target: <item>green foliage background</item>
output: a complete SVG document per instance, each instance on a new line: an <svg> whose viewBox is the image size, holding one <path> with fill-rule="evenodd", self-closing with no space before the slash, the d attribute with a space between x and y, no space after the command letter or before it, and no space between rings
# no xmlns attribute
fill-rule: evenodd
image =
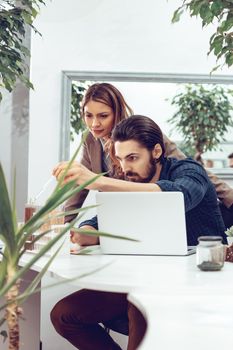
<svg viewBox="0 0 233 350"><path fill-rule="evenodd" d="M72 85L71 107L70 125L71 125L70 135L71 141L74 141L74 136L75 134L79 134L83 131L85 130L85 123L84 123L81 111L81 103L86 91L93 83L94 82L90 81L84 80L86 81L81 81L73 82Z"/></svg>
<svg viewBox="0 0 233 350"><path fill-rule="evenodd" d="M34 88L27 76L26 58L30 56L30 52L23 42L26 34L26 25L29 25L34 31L38 33L37 29L33 26L33 22L39 12L40 5L46 3L42 0L23 0L19 1L9 0L1 0L0 5L0 88L4 88L11 92L16 84L17 79L19 79L29 88ZM0 91L0 102L3 96Z"/></svg>
<svg viewBox="0 0 233 350"><path fill-rule="evenodd" d="M207 151L216 150L216 149L220 142L225 140L224 135L227 131L229 126L233 126L233 108L232 104L233 98L233 91L229 89L214 85L207 88L205 86L197 84L195 85L187 84L184 89L184 91L179 93L172 98L171 104L177 107L175 114L167 121L172 124L173 124L175 129L181 133L183 137L183 150L187 155L194 156L195 153L200 155Z"/></svg>
<svg viewBox="0 0 233 350"><path fill-rule="evenodd" d="M232 66L233 62L233 33L232 29L233 25L233 0L183 0L181 6L174 12L172 20L173 23L179 21L181 16L185 11L189 13L191 17L195 16L200 18L202 21L202 25L203 27L207 26L211 23L217 23L217 28L211 37L209 43L209 50L208 54L213 53L216 57L219 64L211 71L217 70L220 66L227 65L228 67Z"/></svg>

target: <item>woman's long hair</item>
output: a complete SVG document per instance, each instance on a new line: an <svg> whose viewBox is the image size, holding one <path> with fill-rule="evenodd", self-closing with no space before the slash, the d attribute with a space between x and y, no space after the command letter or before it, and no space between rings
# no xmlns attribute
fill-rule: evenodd
<svg viewBox="0 0 233 350"><path fill-rule="evenodd" d="M82 115L84 118L84 109L86 105L89 101L93 101L100 102L108 106L112 109L114 116L114 123L113 128L119 123L133 114L133 110L129 107L120 91L114 86L108 83L95 83L88 88L84 96L82 101L81 108ZM119 163L115 162L114 158L110 155L113 153L113 144L111 140L111 135L110 133L109 138L104 145L104 152L109 155L111 160L110 171L110 177L119 177L120 172L121 174Z"/></svg>

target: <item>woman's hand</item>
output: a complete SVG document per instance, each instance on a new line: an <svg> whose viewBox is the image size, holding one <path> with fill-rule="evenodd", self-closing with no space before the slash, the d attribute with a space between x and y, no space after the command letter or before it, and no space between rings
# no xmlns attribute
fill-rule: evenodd
<svg viewBox="0 0 233 350"><path fill-rule="evenodd" d="M66 175L63 181L63 185L73 180L75 180L78 186L94 178L97 174L94 173L81 164L77 162L73 162ZM52 174L56 177L57 181L62 177L68 165L68 162L62 162L57 164L53 170ZM95 183L92 183L85 188L89 189L96 189L96 187Z"/></svg>
<svg viewBox="0 0 233 350"><path fill-rule="evenodd" d="M86 234L82 234L78 233L81 232L85 230L91 230L96 231L96 229L91 226L87 225L85 225L80 228L79 232L75 231L71 231L71 242L79 244L80 246L84 246L95 245L99 244L99 237L97 236L91 236Z"/></svg>

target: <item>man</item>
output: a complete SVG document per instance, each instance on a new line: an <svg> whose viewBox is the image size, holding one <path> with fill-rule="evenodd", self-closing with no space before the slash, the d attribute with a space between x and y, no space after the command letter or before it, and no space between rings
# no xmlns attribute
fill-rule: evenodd
<svg viewBox="0 0 233 350"><path fill-rule="evenodd" d="M115 158L118 162L124 175L126 181L114 179L102 176L89 186L88 189L96 189L104 191L180 191L184 194L188 244L196 246L199 235L218 235L223 237L223 241L226 242L222 217L218 206L216 192L205 171L201 165L190 159L179 160L165 158L165 153L162 133L158 126L151 119L141 116L132 116L118 124L113 131L112 138L114 142ZM56 304L51 314L52 322L58 332L80 350L119 350L120 348L102 328L98 323L108 324L111 320L121 318L128 318L129 330L129 337L128 350L135 350L141 342L146 330L146 323L142 315L132 304L128 303L125 294L120 294L85 290L81 290L63 299ZM96 175L76 162L68 172L65 181L76 180L79 185ZM82 244L97 244L96 238L76 234L76 239ZM94 230L98 228L97 217L81 224L82 229L90 229ZM54 176L59 177L63 172L67 163L61 163L54 170Z"/></svg>
<svg viewBox="0 0 233 350"><path fill-rule="evenodd" d="M232 153L228 155L229 163L229 167L233 168L233 151Z"/></svg>
<svg viewBox="0 0 233 350"><path fill-rule="evenodd" d="M233 189L225 182L212 173L207 169L208 176L214 185L219 201L220 207L223 217L226 228L230 227L229 226L229 217L230 219L232 216L231 223L233 219L232 213L233 209ZM81 164L85 165L88 169L95 173L101 172L100 163L106 164L106 159L105 155L101 149L100 143L95 140L91 135L88 135L88 143L85 143L83 149L83 153L81 161ZM180 159L186 159L185 155L177 148L176 144L167 138L166 135L163 135L163 139L165 147L165 153L166 157ZM81 207L87 195L88 191L89 190L85 189L72 197L66 202L65 207L65 211L71 211ZM65 221L68 222L75 218L77 214L69 215L65 216ZM88 239L86 244L89 244ZM89 142L91 144L88 146ZM102 170L103 172L106 170Z"/></svg>

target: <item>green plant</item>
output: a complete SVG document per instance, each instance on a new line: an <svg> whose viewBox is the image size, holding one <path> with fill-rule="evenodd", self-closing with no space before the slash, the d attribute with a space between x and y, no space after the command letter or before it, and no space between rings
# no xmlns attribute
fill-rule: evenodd
<svg viewBox="0 0 233 350"><path fill-rule="evenodd" d="M82 144L81 143L68 165L63 175L59 181L55 189L41 209L33 215L29 221L19 228L17 222L15 204L15 197L11 204L2 167L0 166L0 238L4 244L4 250L0 253L1 257L0 262L0 297L5 297L5 303L0 306L0 310L5 310L5 316L0 321L0 327L6 321L8 326L9 340L9 350L19 350L19 319L22 313L21 304L32 294L39 290L37 288L41 279L58 253L60 248L56 252L48 261L42 270L24 291L20 293L19 289L21 280L26 272L56 243L60 240L67 231L71 229L76 222L82 217L82 213L70 223L54 238L45 245L40 251L33 255L25 266L19 268L19 261L26 252L25 243L31 235L33 244L50 231L46 231L38 235L33 235L38 229L48 221L48 214L67 200L68 198L77 193L94 181L102 174L96 176L78 187L73 180L65 185L61 185L66 173L77 155ZM125 239L127 238L97 231L82 231L83 234L87 233L92 235L107 236ZM90 206L69 212L57 214L59 217L80 212L84 212L92 206ZM5 329L0 335L6 336Z"/></svg>
<svg viewBox="0 0 233 350"><path fill-rule="evenodd" d="M184 91L179 93L171 99L171 104L177 107L175 114L171 118L167 119L169 123L173 124L175 129L181 133L183 137L183 142L188 149L190 155L192 148L195 152L195 159L201 161L201 154L207 151L215 150L221 141L225 140L224 135L227 130L228 126L233 126L233 119L231 113L233 109L232 104L233 91L219 86L211 86L207 88L202 85L191 85L189 84L185 86Z"/></svg>
<svg viewBox="0 0 233 350"><path fill-rule="evenodd" d="M233 2L230 0L183 0L181 6L177 9L175 11L173 15L172 22L174 23L180 20L182 13L186 11L192 16L196 16L201 18L203 27L207 26L211 23L216 22L218 23L216 31L213 34L210 39L209 44L210 45L208 55L212 52L216 57L218 62L222 60L222 64L217 65L212 71L216 70L222 65L226 64L229 68L233 63L233 33L232 29L233 25Z"/></svg>
<svg viewBox="0 0 233 350"><path fill-rule="evenodd" d="M71 105L71 109L70 122L71 126L70 135L71 141L74 141L74 134L78 134L84 130L85 128L85 124L82 117L81 110L81 103L86 91L88 88L92 83L91 81L81 81L77 82L73 82L72 84Z"/></svg>
<svg viewBox="0 0 233 350"><path fill-rule="evenodd" d="M1 0L0 7L0 82L0 87L5 88L10 92L12 91L16 83L17 79L19 79L29 88L34 88L27 76L27 71L26 58L30 56L30 52L24 43L26 32L26 25L32 28L37 33L39 33L33 25L33 22L37 15L41 4L45 4L44 0L22 0L18 1L12 0ZM0 102L2 98L2 95L0 91Z"/></svg>
<svg viewBox="0 0 233 350"><path fill-rule="evenodd" d="M225 231L225 232L227 236L232 237L233 237L233 226L232 226Z"/></svg>

